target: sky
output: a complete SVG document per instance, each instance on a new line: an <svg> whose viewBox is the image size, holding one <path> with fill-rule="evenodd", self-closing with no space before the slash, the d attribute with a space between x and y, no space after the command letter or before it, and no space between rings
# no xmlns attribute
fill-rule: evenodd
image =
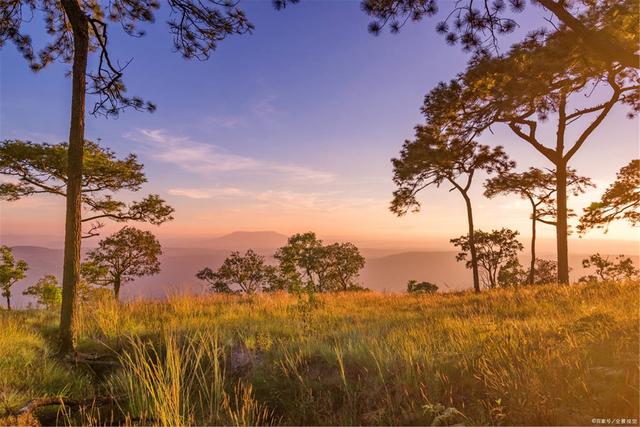
<svg viewBox="0 0 640 427"><path fill-rule="evenodd" d="M458 48L448 46L434 30L437 19L407 24L398 35L373 36L367 32L368 19L357 1L305 1L277 13L267 1L240 2L256 28L252 35L234 36L224 41L208 61L186 61L171 50L171 39L165 24L167 10L160 10L156 24L144 27L148 34L142 38L126 37L117 26L110 27L111 55L123 63L132 59L124 77L129 91L158 105L156 113L127 111L116 119L87 116L86 137L113 149L120 156L135 152L144 164L148 182L138 194L121 194L122 199L133 200L154 192L176 208L175 221L151 228L161 239L175 245L197 244L198 240L238 230L271 230L287 234L312 230L327 239L353 240L362 244L452 249L447 240L465 233L466 217L462 198L447 188L428 190L421 197L423 211L398 218L387 209L393 192L391 158L397 156L404 140L413 137L413 127L424 120L418 112L425 94L440 81L449 79L464 69L468 56ZM54 143L67 140L71 81L65 75L70 66L58 63L36 74L30 71L12 44L0 50L0 138ZM598 187L569 202L578 211L599 197L621 166L638 156L639 121L626 119L624 107L616 108L575 157L570 165L594 180ZM5 243L52 245L62 239L65 200L52 196L38 196L15 202L0 202L0 236ZM530 231L528 204L516 197L482 198L482 180L477 180L472 193L478 229L509 227L520 231L525 240ZM586 251L602 248L637 252L640 233L622 223L613 225L607 234L597 231L572 241L573 247ZM508 130L499 128L479 139L483 144L503 145L521 169L550 166L540 154L514 137ZM518 18L524 32L544 24L540 10L530 7ZM553 228L540 226L542 249L553 250ZM45 39L38 30L42 23L35 19L28 25L37 44ZM121 225L108 225L106 232L117 230ZM542 133L552 137L551 128Z"/></svg>

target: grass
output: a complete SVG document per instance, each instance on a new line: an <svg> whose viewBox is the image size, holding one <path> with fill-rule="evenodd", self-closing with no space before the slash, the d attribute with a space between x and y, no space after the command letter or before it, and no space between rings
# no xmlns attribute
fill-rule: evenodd
<svg viewBox="0 0 640 427"><path fill-rule="evenodd" d="M7 415L26 404L30 398L56 396L66 397L83 395L93 392L93 386L85 374L71 369L53 358L52 347L46 337L51 333L56 321L56 316L47 311L29 310L16 312L0 311L0 424L14 424L16 420L1 420L2 416Z"/></svg>
<svg viewBox="0 0 640 427"><path fill-rule="evenodd" d="M55 315L41 311L0 313L0 417L6 416L31 398L49 395L86 396L90 394L124 396L119 405L117 423L136 425L265 425L274 424L297 425L450 425L460 423L470 425L590 425L593 418L639 419L639 318L640 282L560 286L554 285L484 292L422 296L355 293L318 296L313 305L290 295L172 297L166 302L141 301L120 305L107 300L80 313L79 350L112 354L123 367L98 380L82 371L64 366L52 359L47 341L56 322ZM84 407L79 413L64 412L59 423L104 424L114 422L113 417Z"/></svg>

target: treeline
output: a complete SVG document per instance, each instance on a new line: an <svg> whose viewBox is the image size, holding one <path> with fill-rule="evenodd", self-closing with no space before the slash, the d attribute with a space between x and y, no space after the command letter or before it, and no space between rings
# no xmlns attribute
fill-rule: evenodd
<svg viewBox="0 0 640 427"><path fill-rule="evenodd" d="M213 293L246 293L283 291L296 293L303 292L314 293L318 292L361 291L367 290L357 280L365 261L358 248L350 242L325 244L313 232L291 235L286 245L278 249L274 255L277 265L269 265L263 256L250 249L243 255L235 250L216 271L207 267L198 272L196 276L207 283ZM120 230L100 241L98 247L88 252L81 266L81 278L78 288L78 299L79 303L95 301L109 296L120 301L120 293L123 286L139 277L158 274L161 268L160 257L163 249L153 233L126 226ZM8 246L0 246L1 261L0 266L0 291L6 302L7 309L11 309L12 287L19 281L25 279L29 266L24 260L16 260ZM35 298L37 305L49 308L58 307L62 299L62 290L55 275L47 274L28 287L22 294Z"/></svg>
<svg viewBox="0 0 640 427"><path fill-rule="evenodd" d="M214 293L246 293L282 291L293 292L311 292L360 291L365 289L356 280L360 271L365 266L365 260L356 246L349 242L325 245L313 232L302 233L289 237L287 244L276 251L273 257L277 261L277 265L269 265L263 256L250 249L243 255L236 251L231 254L215 272L207 266L196 274L197 278L206 282Z"/></svg>

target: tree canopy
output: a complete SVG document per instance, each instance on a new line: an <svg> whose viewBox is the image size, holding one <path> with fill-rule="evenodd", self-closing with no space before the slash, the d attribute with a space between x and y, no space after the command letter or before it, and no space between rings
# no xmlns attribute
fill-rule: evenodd
<svg viewBox="0 0 640 427"><path fill-rule="evenodd" d="M136 96L129 96L123 81L124 72L128 63L121 64L113 58L111 42L108 29L110 24L114 24L129 36L140 37L146 33L140 25L155 23L157 11L163 3L171 10L167 23L169 31L173 37L173 48L185 58L203 60L208 58L222 40L231 35L250 33L253 26L237 3L220 0L169 0L162 2L155 0L118 0L106 2L92 1L88 2L35 0L8 0L0 3L0 47L7 42L12 42L27 62L33 71L39 71L56 61L72 63L74 59L74 43L79 31L87 34L89 51L97 54L96 68L87 74L90 84L89 93L96 96L96 102L91 110L92 114L117 115L125 108L155 111L155 105ZM36 50L31 36L27 34L28 24L33 16L43 16L49 40L42 49Z"/></svg>
<svg viewBox="0 0 640 427"><path fill-rule="evenodd" d="M250 248L243 256L237 251L232 252L230 256L226 258L221 266L214 272L211 268L207 267L197 273L196 277L207 282L213 292L224 293L243 292L247 294L252 294L264 290L270 290L276 286L277 276L276 268L266 264L264 256L258 254Z"/></svg>
<svg viewBox="0 0 640 427"><path fill-rule="evenodd" d="M492 148L488 146L456 138L448 140L437 134L435 129L425 126L417 126L415 140L406 140L400 153L400 157L392 159L394 171L393 180L397 188L394 192L390 210L398 215L404 215L409 211L416 212L420 210L421 204L417 197L418 193L430 186L440 187L443 183L449 185L466 194L471 186L474 175L478 172L483 171L490 173L506 171L515 165L509 158L501 147Z"/></svg>
<svg viewBox="0 0 640 427"><path fill-rule="evenodd" d="M115 299L119 299L121 286L137 277L156 274L160 272L160 262L159 257L162 253L161 246L155 236L150 231L143 231L130 226L126 226L112 235L100 241L97 248L88 252L84 270L88 282L96 285L113 287Z"/></svg>
<svg viewBox="0 0 640 427"><path fill-rule="evenodd" d="M53 275L45 275L39 279L36 283L28 287L23 291L23 295L31 296L35 297L38 304L44 306L49 309L56 307L61 303L62 297L62 293L61 288L58 284L57 278Z"/></svg>
<svg viewBox="0 0 640 427"><path fill-rule="evenodd" d="M461 0L450 3L440 0L362 0L362 9L375 19L369 25L370 32L377 34L386 26L390 26L391 32L398 32L407 22L420 20L437 14L440 6L444 4L448 11L444 19L436 25L437 32L444 35L448 44L459 44L467 51L472 51L477 55L485 55L491 52L499 52L499 42L500 36L510 33L519 26L514 15L525 9L526 0ZM570 30L575 37L576 46L587 56L591 56L610 63L617 62L625 66L639 68L640 58L637 53L640 44L638 23L639 19L637 0L578 0L573 2L550 0L536 0L535 4L540 5L552 14L560 23L560 27ZM549 23L556 28L556 24L549 19ZM585 8L589 11L583 14Z"/></svg>
<svg viewBox="0 0 640 427"><path fill-rule="evenodd" d="M113 193L124 190L138 192L146 181L142 165L133 153L121 159L117 158L114 152L91 141L86 141L84 153L84 172L82 178L82 203L88 213L81 221L85 223L90 223L90 227L84 237L96 236L103 225L103 220L112 220L117 222L134 221L146 222L157 225L172 220L174 209L157 195L150 195L140 200L128 204L114 198ZM28 141L12 140L0 141L0 173L17 178L16 182L0 183L0 199L11 201L38 194L52 194L66 197L67 181L67 143L51 144L36 144Z"/></svg>
<svg viewBox="0 0 640 427"><path fill-rule="evenodd" d="M517 240L518 232L503 227L502 229L489 232L478 230L475 233L474 243L476 248L478 264L482 267L484 273L482 277L484 285L488 288L494 288L499 286L499 274L501 269L508 263L517 258L519 252L523 249L523 245ZM468 259L472 242L467 234L458 238L451 239L451 243L460 248L460 251L456 257L458 261L466 260L466 268L472 268L471 261L472 260Z"/></svg>
<svg viewBox="0 0 640 427"><path fill-rule="evenodd" d="M538 285L556 283L557 279L557 262L552 260L543 259L539 258L535 258L533 266L528 269L523 268L518 259L514 259L507 261L498 273L498 283L503 287L517 286L526 284L533 285ZM532 274L532 267L535 272L535 274Z"/></svg>
<svg viewBox="0 0 640 427"><path fill-rule="evenodd" d="M0 288L1 294L6 300L8 310L11 310L11 288L16 282L26 277L26 271L30 268L24 260L20 260L16 261L12 251L8 246L2 245L0 248L0 253L2 264L0 264Z"/></svg>
<svg viewBox="0 0 640 427"><path fill-rule="evenodd" d="M365 262L357 247L351 243L337 243L326 245L313 232L291 235L286 245L278 249L274 256L279 262L279 273L281 286L288 290L306 290L320 292L362 289L355 281Z"/></svg>
<svg viewBox="0 0 640 427"><path fill-rule="evenodd" d="M583 259L582 265L585 269L594 268L596 274L590 274L579 279L582 282L617 281L637 278L640 274L640 270L635 267L632 259L623 255L617 256L614 260L610 260L608 256L603 256L597 253L587 258Z"/></svg>
<svg viewBox="0 0 640 427"><path fill-rule="evenodd" d="M570 159L605 117L613 106L619 102L630 104L633 112L638 110L638 100L639 78L636 70L598 60L584 55L575 43L575 34L565 29L561 29L549 34L537 32L530 35L522 42L515 44L505 55L493 56L481 55L471 60L466 71L450 82L437 85L426 97L422 110L428 123L442 130L448 129L456 135L478 134L496 123L506 123L518 137L530 144L553 162L558 161L558 156L566 162ZM579 118L594 117L577 134L577 138L565 153L564 147L546 148L538 138L536 118L545 120L551 113L556 113L565 128L572 124L584 123ZM571 95L590 91L597 84L609 89L609 93L602 99L595 96L592 104L568 112L568 104ZM610 16L607 25L615 27L617 18Z"/></svg>
<svg viewBox="0 0 640 427"><path fill-rule="evenodd" d="M333 282L331 288L335 290L339 290L346 291L361 288L355 281L360 271L365 265L365 259L360 253L358 248L351 242L345 243L333 243L325 247L325 256L327 257L330 268L330 276Z"/></svg>
<svg viewBox="0 0 640 427"><path fill-rule="evenodd" d="M298 289L307 288L315 290L323 289L326 285L328 269L324 257L322 241L318 239L314 232L307 232L289 237L287 244L276 251L274 258L279 261L279 273L287 287L291 289Z"/></svg>
<svg viewBox="0 0 640 427"><path fill-rule="evenodd" d="M601 200L592 204L584 209L584 213L579 222L578 229L580 233L584 233L588 230L594 228L603 228L607 229L610 223L617 220L627 220L632 226L636 226L640 224L640 159L634 159L627 165L620 169L615 180L607 189L602 196Z"/></svg>
<svg viewBox="0 0 640 427"><path fill-rule="evenodd" d="M432 283L425 281L409 280L407 284L407 292L413 294L432 294L438 292L438 286Z"/></svg>

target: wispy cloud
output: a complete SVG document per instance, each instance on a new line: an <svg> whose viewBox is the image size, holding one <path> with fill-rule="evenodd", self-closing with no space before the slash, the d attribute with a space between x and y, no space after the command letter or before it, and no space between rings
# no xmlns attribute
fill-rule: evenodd
<svg viewBox="0 0 640 427"><path fill-rule="evenodd" d="M314 193L306 193L287 191L277 191L273 190L259 191L254 191L244 190L233 187L214 187L212 188L173 188L168 190L168 194L195 199L213 199L217 200L226 199L230 199L241 200L263 206L271 206L275 205L287 207L292 207L311 208L318 207L318 194Z"/></svg>
<svg viewBox="0 0 640 427"><path fill-rule="evenodd" d="M174 164L188 171L203 174L209 174L213 172L249 172L276 175L290 179L301 179L321 184L333 181L335 177L332 173L321 171L303 166L284 164L226 152L218 146L195 141L187 137L171 135L160 129L141 129L124 135L129 139L146 145L151 156L160 161Z"/></svg>
<svg viewBox="0 0 640 427"><path fill-rule="evenodd" d="M168 190L168 193L175 196L181 196L193 199L203 199L236 197L246 195L245 191L235 188L216 188L208 189L186 188L174 188Z"/></svg>
<svg viewBox="0 0 640 427"><path fill-rule="evenodd" d="M258 207L277 207L293 209L316 210L332 210L346 208L360 209L360 208L384 206L386 202L374 198L348 197L338 192L301 192L273 190L259 191L244 190L233 187L214 187L212 188L173 188L168 190L169 194L198 200L203 199L221 200L228 199L240 200Z"/></svg>

